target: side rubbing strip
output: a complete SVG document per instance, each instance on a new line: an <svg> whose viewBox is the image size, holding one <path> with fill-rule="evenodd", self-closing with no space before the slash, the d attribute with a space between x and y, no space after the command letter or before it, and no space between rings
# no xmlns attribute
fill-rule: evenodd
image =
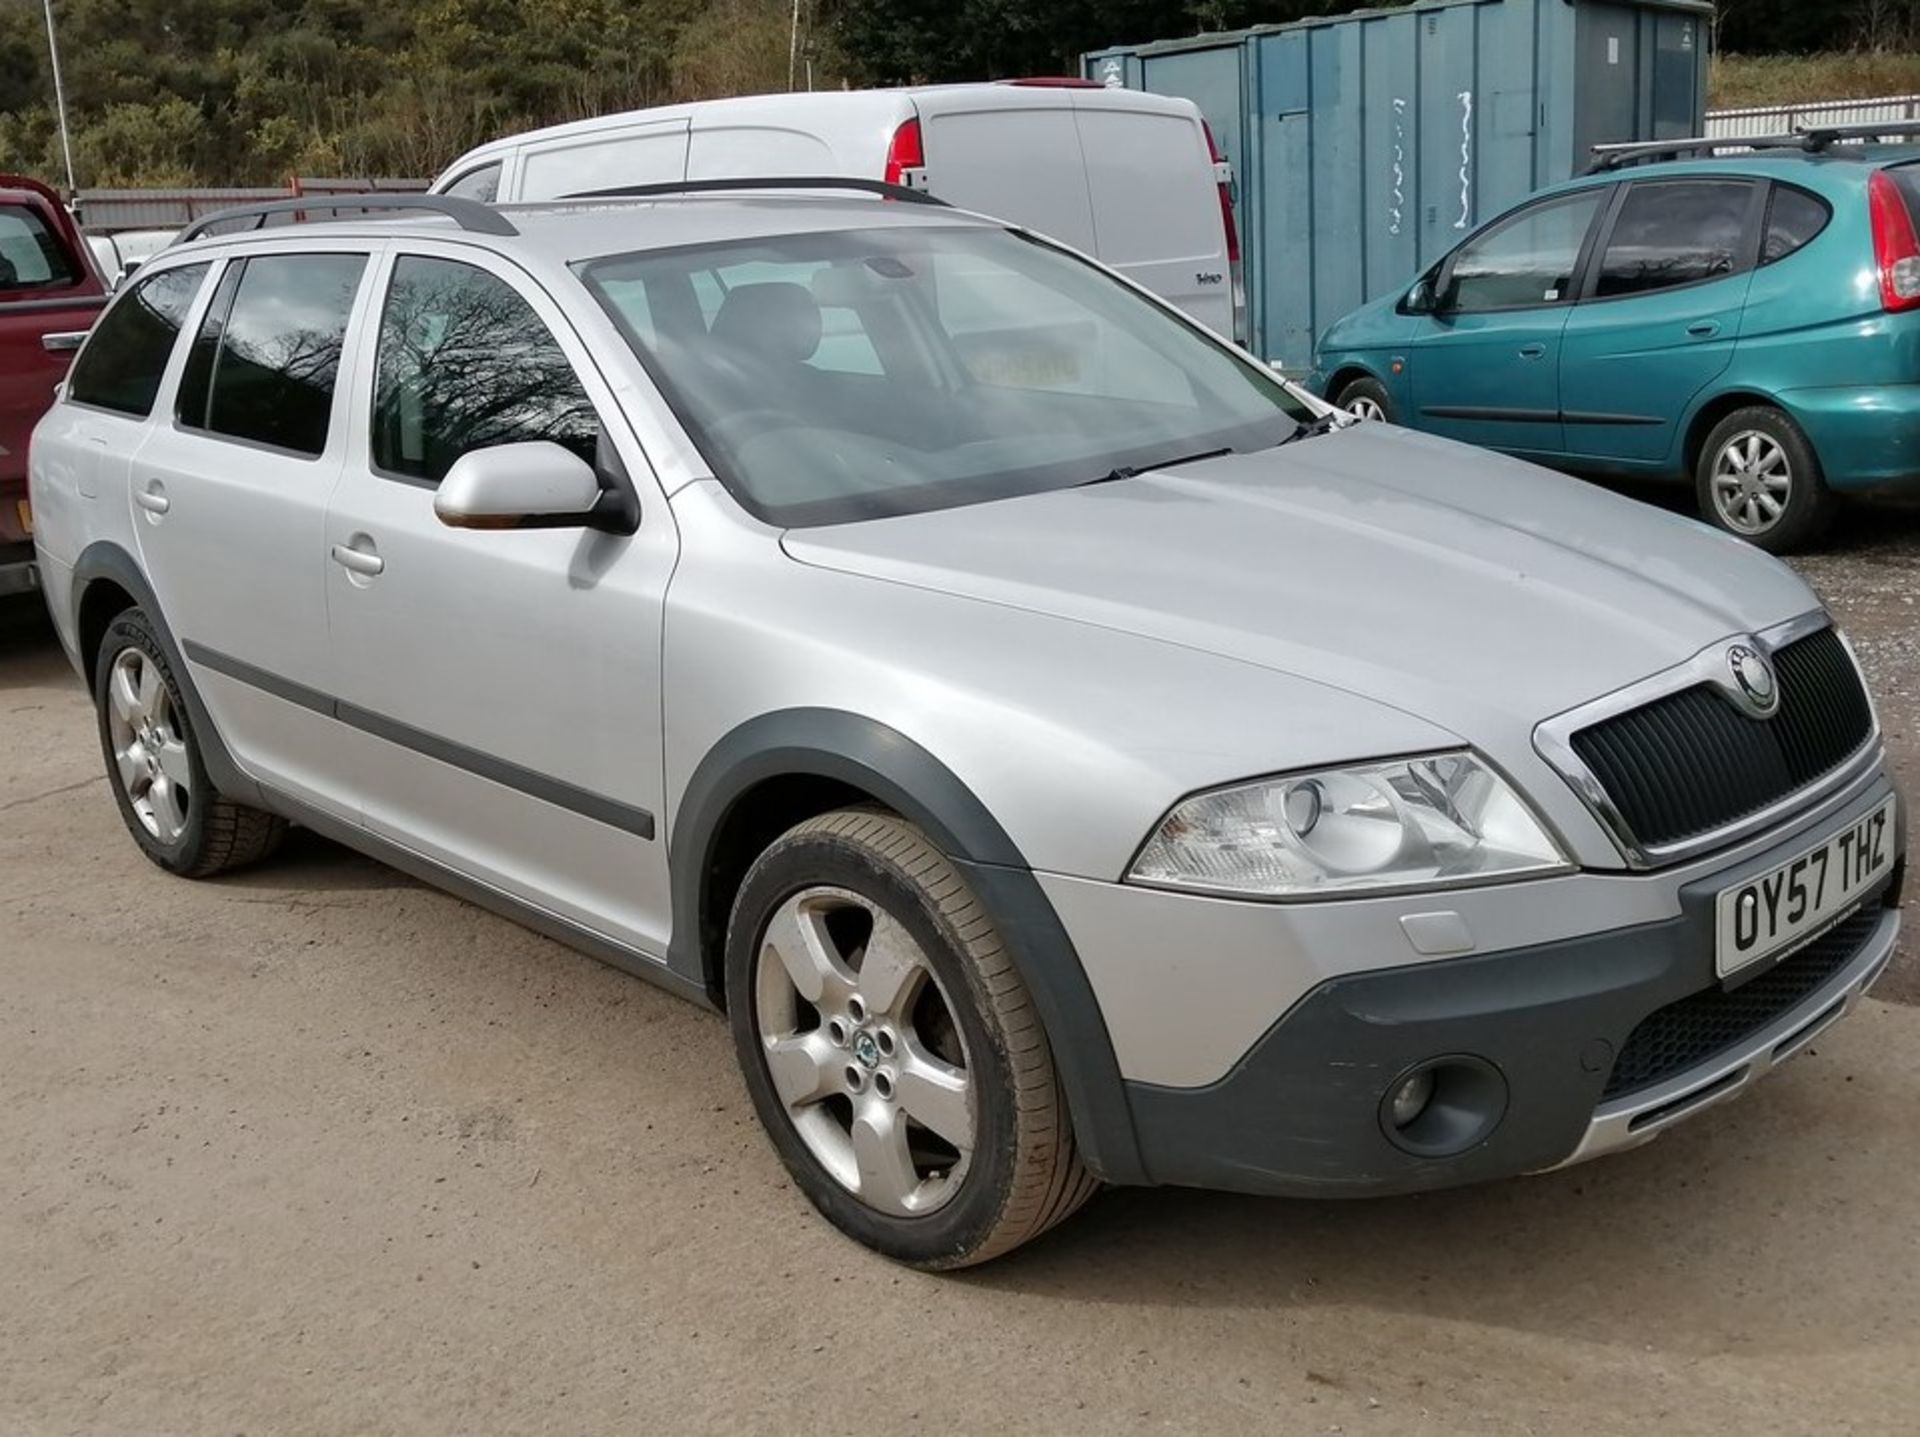
<svg viewBox="0 0 1920 1437"><path fill-rule="evenodd" d="M361 731L547 803L651 841L656 834L653 814L429 733L314 690L188 639L181 647L189 661L304 708L320 713Z"/></svg>

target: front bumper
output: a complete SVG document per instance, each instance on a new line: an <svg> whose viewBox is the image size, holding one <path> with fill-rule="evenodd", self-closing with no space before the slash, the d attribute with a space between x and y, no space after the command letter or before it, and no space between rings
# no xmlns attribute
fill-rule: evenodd
<svg viewBox="0 0 1920 1437"><path fill-rule="evenodd" d="M1886 968L1897 941L1905 836L1900 824L1895 870L1829 933L1723 994L1714 970L1715 898L1725 887L1763 873L1883 802L1892 785L1879 777L1840 804L1737 851L1681 870L1604 880L1624 894L1677 886L1668 916L1499 951L1341 973L1310 986L1214 1081L1183 1087L1131 1078L1124 1085L1144 1170L1153 1182L1296 1196L1366 1196L1431 1189L1552 1168L1640 1144L1676 1122L1741 1091L1849 1011ZM1470 1099L1493 1114L1491 1126L1458 1150L1413 1152L1389 1137L1382 1104L1408 1072L1435 1059L1478 1078ZM1221 986L1207 994L1217 1013L1231 1012L1242 996ZM1211 965L1203 948L1184 964L1197 982ZM1487 893L1526 896L1529 884Z"/></svg>

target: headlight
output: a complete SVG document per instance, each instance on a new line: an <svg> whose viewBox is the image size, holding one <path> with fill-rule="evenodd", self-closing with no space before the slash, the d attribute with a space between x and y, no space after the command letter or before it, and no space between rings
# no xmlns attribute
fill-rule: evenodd
<svg viewBox="0 0 1920 1437"><path fill-rule="evenodd" d="M1274 778L1200 794L1177 805L1145 845L1127 876L1132 882L1256 897L1305 897L1476 881L1565 870L1569 861L1526 804L1500 776L1469 752L1448 753Z"/></svg>

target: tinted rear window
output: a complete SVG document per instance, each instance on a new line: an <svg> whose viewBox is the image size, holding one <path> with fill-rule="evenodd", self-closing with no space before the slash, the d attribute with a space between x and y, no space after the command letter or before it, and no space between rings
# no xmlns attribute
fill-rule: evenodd
<svg viewBox="0 0 1920 1437"><path fill-rule="evenodd" d="M1768 223L1761 259L1762 264L1771 264L1799 250L1822 232L1831 218L1831 210L1824 201L1809 193L1786 185L1776 185L1771 199Z"/></svg>
<svg viewBox="0 0 1920 1437"><path fill-rule="evenodd" d="M189 426L310 456L324 451L345 329L367 256L354 254L307 253L251 258L238 265L238 280L223 280L220 301L209 308L182 390L181 421ZM194 412L202 390L205 395L203 414Z"/></svg>
<svg viewBox="0 0 1920 1437"><path fill-rule="evenodd" d="M63 287L77 282L81 276L74 256L70 255L39 213L25 206L0 205L0 292Z"/></svg>
<svg viewBox="0 0 1920 1437"><path fill-rule="evenodd" d="M172 268L144 277L103 314L72 370L68 393L71 400L140 417L150 414L173 346L209 266L203 263Z"/></svg>

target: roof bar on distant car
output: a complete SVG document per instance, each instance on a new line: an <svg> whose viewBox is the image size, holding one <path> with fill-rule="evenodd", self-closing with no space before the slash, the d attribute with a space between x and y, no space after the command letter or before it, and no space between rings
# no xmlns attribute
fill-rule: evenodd
<svg viewBox="0 0 1920 1437"><path fill-rule="evenodd" d="M441 195L370 193L327 197L300 197L222 209L196 220L181 233L176 242L183 244L210 234L218 226L252 219L251 229L259 229L275 214L304 215L308 211L331 212L337 216L341 211L426 211L446 215L466 231L501 236L515 236L519 231L492 207L475 200Z"/></svg>
<svg viewBox="0 0 1920 1437"><path fill-rule="evenodd" d="M722 192L748 192L762 190L836 190L869 193L900 202L946 207L946 202L924 191L862 177L840 176L777 176L773 177L733 177L663 182L600 189L561 196L564 200L631 199Z"/></svg>

